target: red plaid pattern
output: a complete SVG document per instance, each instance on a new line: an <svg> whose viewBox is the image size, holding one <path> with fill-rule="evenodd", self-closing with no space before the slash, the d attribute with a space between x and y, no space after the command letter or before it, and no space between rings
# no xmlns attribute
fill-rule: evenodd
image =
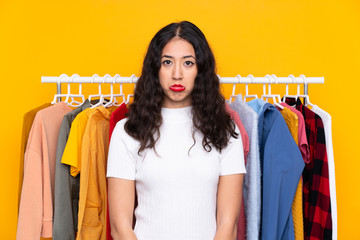
<svg viewBox="0 0 360 240"><path fill-rule="evenodd" d="M295 103L294 99L286 99L286 103L290 105L296 105L296 109L300 111L303 115L305 120L306 133L310 151L310 162L306 164L303 173L303 184L304 232L305 240L315 240L332 239L332 224L331 213L330 196L329 183L328 164L325 141L325 134L322 119L316 114L308 108L303 105L299 99Z"/></svg>

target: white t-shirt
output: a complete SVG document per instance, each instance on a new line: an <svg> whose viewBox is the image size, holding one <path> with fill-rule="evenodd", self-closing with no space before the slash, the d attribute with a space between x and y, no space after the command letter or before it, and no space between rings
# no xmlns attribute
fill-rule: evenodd
<svg viewBox="0 0 360 240"><path fill-rule="evenodd" d="M203 134L197 130L194 135L196 142L188 154L189 149L194 143L192 135L193 129L191 107L172 109L162 107L162 116L163 120L160 130L160 137L155 146L158 157L153 149L146 149L138 156L139 142L128 135L124 129L125 119L118 122L112 134L108 155L107 176L131 180L135 180L138 204L135 210L136 222L134 232L139 240L213 240L216 232L216 201L219 176L246 172L244 164L243 147L239 130L236 126L236 131L239 135L238 139L232 138L226 148L220 153L213 146L211 152L206 152L202 145Z"/></svg>
<svg viewBox="0 0 360 240"><path fill-rule="evenodd" d="M323 122L325 135L326 147L328 163L329 178L330 200L331 207L332 225L332 234L333 238L332 239L336 240L337 238L337 206L336 193L335 170L334 155L333 151L332 134L332 122L331 115L318 107L318 106L314 105L311 110L320 116Z"/></svg>

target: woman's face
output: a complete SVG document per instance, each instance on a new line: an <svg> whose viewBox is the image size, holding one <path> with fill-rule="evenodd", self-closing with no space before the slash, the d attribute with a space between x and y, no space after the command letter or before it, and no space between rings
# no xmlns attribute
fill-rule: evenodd
<svg viewBox="0 0 360 240"><path fill-rule="evenodd" d="M164 47L161 56L161 66L159 72L159 81L164 93L163 103L162 107L171 108L179 108L186 107L191 105L191 93L193 89L196 76L198 72L195 55L195 51L192 45L185 40L178 37L173 37Z"/></svg>

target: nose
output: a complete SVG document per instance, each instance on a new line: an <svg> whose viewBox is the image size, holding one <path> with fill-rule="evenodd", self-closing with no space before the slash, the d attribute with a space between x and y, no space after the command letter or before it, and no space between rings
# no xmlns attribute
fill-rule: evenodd
<svg viewBox="0 0 360 240"><path fill-rule="evenodd" d="M174 64L173 70L172 73L172 78L175 80L181 80L183 76L182 75L182 71L181 64Z"/></svg>

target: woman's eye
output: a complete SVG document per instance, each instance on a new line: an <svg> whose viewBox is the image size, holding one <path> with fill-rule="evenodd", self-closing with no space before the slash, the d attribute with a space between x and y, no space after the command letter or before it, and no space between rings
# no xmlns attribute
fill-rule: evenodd
<svg viewBox="0 0 360 240"><path fill-rule="evenodd" d="M170 65L171 63L171 61L169 60L164 60L163 63L165 65Z"/></svg>
<svg viewBox="0 0 360 240"><path fill-rule="evenodd" d="M192 61L185 61L185 65L188 66L190 66L194 64Z"/></svg>

